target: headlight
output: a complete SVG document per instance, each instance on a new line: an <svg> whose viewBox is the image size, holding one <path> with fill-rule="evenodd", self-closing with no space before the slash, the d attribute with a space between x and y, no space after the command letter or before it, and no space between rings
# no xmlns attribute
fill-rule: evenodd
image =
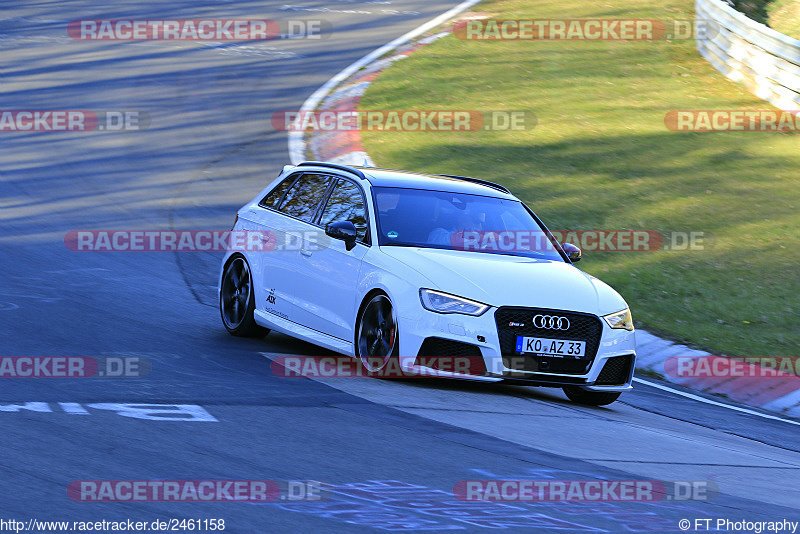
<svg viewBox="0 0 800 534"><path fill-rule="evenodd" d="M446 313L462 314L478 316L484 313L490 306L485 304L460 297L428 289L420 289L420 299L422 304L425 309L439 313L448 314Z"/></svg>
<svg viewBox="0 0 800 534"><path fill-rule="evenodd" d="M627 309L604 316L603 318L612 329L624 329L632 332L634 329L632 318L630 310L626 308Z"/></svg>

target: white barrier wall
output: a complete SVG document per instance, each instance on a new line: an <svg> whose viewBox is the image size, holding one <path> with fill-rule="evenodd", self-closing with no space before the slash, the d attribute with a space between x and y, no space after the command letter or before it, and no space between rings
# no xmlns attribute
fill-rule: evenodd
<svg viewBox="0 0 800 534"><path fill-rule="evenodd" d="M697 47L702 56L727 77L745 86L751 92L782 110L800 110L800 40L789 37L751 19L730 7L723 0L695 0L696 18L699 28L704 25L708 28L706 36L697 34Z"/></svg>

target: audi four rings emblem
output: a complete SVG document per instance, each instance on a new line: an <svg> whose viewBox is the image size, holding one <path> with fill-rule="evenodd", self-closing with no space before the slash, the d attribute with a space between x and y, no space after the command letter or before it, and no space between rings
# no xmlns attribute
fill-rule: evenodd
<svg viewBox="0 0 800 534"><path fill-rule="evenodd" d="M537 328L557 330L568 330L570 327L570 322L566 317L545 315L540 315L533 316L533 325Z"/></svg>

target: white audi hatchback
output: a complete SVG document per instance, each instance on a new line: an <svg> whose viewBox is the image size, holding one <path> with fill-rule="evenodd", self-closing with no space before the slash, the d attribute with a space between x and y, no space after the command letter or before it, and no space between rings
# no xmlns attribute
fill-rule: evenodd
<svg viewBox="0 0 800 534"><path fill-rule="evenodd" d="M224 327L235 336L264 336L272 329L358 359L367 374L378 376L423 375L562 388L572 401L595 405L610 404L631 387L635 358L635 336L630 311L621 296L606 284L573 266L582 254L575 245L558 243L534 212L502 186L479 179L310 162L284 167L284 171L238 213L233 234L247 234L224 255L219 282L220 309Z"/></svg>

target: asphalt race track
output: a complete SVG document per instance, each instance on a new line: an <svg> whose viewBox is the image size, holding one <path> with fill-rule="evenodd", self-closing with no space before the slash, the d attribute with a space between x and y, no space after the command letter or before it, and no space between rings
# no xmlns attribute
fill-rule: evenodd
<svg viewBox="0 0 800 534"><path fill-rule="evenodd" d="M153 1L84 2L5 2L0 17L0 106L4 110L128 110L148 113L149 128L136 131L46 132L0 131L0 356L136 358L149 363L150 373L140 378L0 378L0 520L85 521L224 519L227 532L323 532L426 531L680 532L680 519L765 521L800 520L800 427L790 422L768 419L685 398L641 384L608 408L584 408L568 402L560 391L430 380L383 381L365 378L308 379L276 377L270 362L278 354L326 355L322 350L275 333L260 341L229 337L220 321L215 292L221 252L74 252L64 244L69 230L229 230L236 209L273 178L288 159L286 132L274 130L268 118L278 110L294 110L326 80L362 56L454 6L457 2L391 1ZM286 39L265 42L77 41L67 36L67 22L77 19L174 18L325 19L335 30L328 40ZM256 480L320 482L324 498L267 502L78 502L66 492L71 482L84 480ZM688 482L721 490L716 496L646 502L463 502L452 495L458 481L481 480L651 480Z"/></svg>

